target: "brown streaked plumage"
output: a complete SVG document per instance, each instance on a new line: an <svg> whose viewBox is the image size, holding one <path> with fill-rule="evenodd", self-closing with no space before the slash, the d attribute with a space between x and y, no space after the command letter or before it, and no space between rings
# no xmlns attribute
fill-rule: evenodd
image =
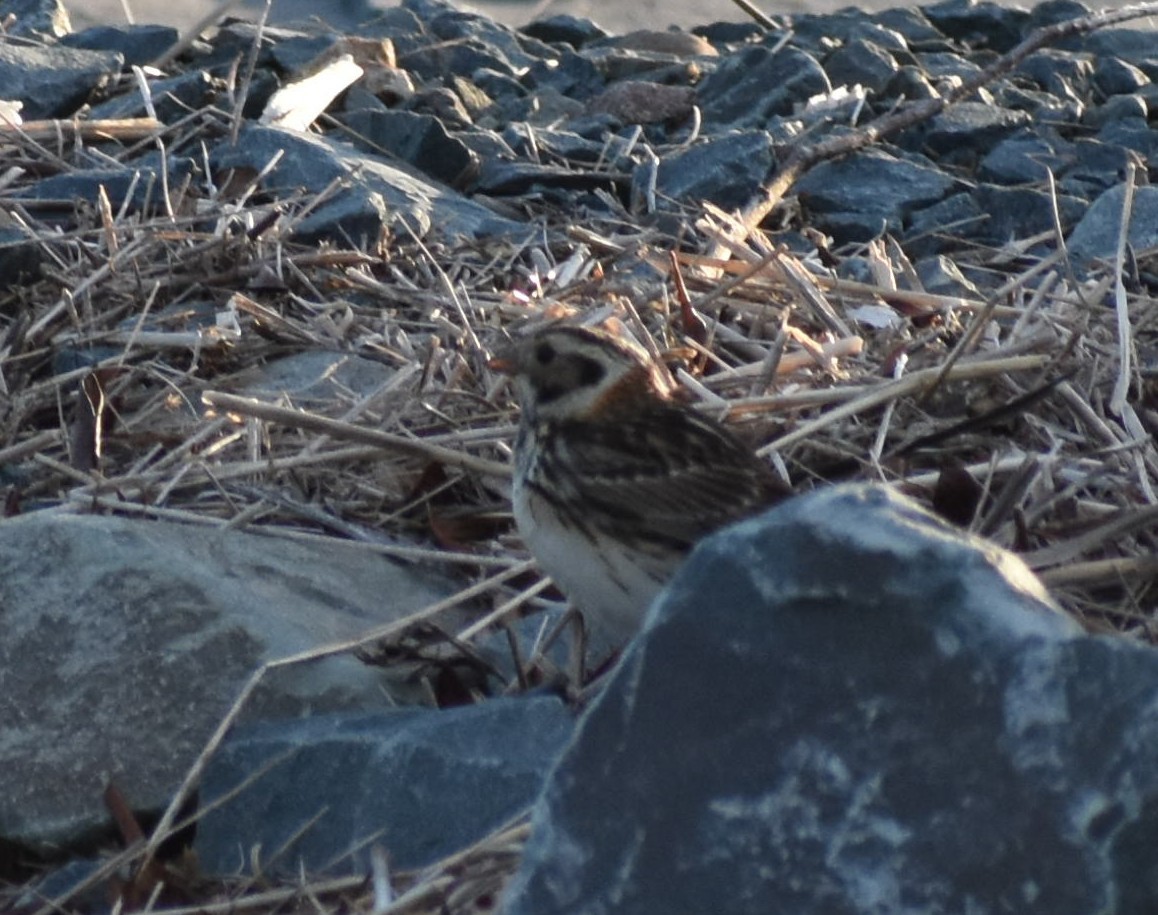
<svg viewBox="0 0 1158 915"><path fill-rule="evenodd" d="M515 376L522 410L515 457L514 511L521 535L541 566L596 628L613 642L624 642L637 630L648 605L696 542L716 529L754 513L790 493L773 470L719 423L672 399L676 389L669 376L639 345L596 329L554 324L532 334L492 361L492 366Z"/></svg>

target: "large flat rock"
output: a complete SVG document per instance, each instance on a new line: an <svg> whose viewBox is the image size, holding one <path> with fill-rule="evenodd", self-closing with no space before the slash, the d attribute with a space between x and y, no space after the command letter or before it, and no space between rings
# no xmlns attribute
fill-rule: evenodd
<svg viewBox="0 0 1158 915"><path fill-rule="evenodd" d="M434 581L349 544L304 544L247 533L140 520L41 513L0 521L0 773L0 837L43 851L84 838L107 824L100 793L113 779L138 811L164 807L189 765L253 672L265 662L356 635L444 596ZM309 711L382 707L386 702L378 672L347 656L280 669L267 676L247 707L247 718L297 717Z"/></svg>

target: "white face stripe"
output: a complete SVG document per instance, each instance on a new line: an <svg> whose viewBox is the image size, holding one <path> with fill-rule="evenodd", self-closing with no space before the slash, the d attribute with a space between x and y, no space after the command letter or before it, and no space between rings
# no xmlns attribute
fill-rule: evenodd
<svg viewBox="0 0 1158 915"><path fill-rule="evenodd" d="M639 376L640 391L623 391L627 394L650 392L653 396L666 397L668 387L659 380L646 351L637 344L575 327L559 327L540 332L520 344L517 357L518 389L520 401L531 422L583 418L594 413L606 396L635 372ZM583 361L597 363L602 370L597 381L586 381L583 377ZM538 357L539 349L549 345L555 356L550 362L542 363Z"/></svg>

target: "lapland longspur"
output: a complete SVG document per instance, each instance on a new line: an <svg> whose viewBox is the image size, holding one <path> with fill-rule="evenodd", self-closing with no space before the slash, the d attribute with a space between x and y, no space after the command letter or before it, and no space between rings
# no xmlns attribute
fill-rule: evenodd
<svg viewBox="0 0 1158 915"><path fill-rule="evenodd" d="M674 399L675 384L637 343L594 328L555 324L540 330L490 361L493 368L514 376L522 411L515 451L513 506L519 532L537 561L597 631L614 644L622 644L637 631L648 606L696 542L720 527L754 513L790 493L772 469L720 424Z"/></svg>

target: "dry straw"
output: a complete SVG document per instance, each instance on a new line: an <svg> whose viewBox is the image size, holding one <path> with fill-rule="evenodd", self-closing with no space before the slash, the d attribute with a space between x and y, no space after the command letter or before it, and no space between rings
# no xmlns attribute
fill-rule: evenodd
<svg viewBox="0 0 1158 915"><path fill-rule="evenodd" d="M446 633L445 650L457 651L541 599L525 555L502 525L514 407L504 380L486 368L491 349L519 326L568 314L587 320L614 318L662 352L690 355L680 374L705 408L729 419L787 471L801 492L843 480L880 481L930 504L946 499L966 526L1022 553L1072 614L1092 627L1150 640L1154 628L1158 459L1152 350L1158 316L1154 300L1122 280L1124 255L1078 281L1059 234L1038 238L1056 253L1033 259L1027 245L959 253L955 263L995 274L999 290L986 299L937 296L914 285L902 253L884 244L870 251L876 282L853 283L809 269L747 219L709 209L697 214L702 253L677 252L628 211L575 226L568 214L546 213L525 242L425 243L397 234L375 251L304 248L287 240L296 215L317 205L314 198L256 202L257 177L241 183L190 182L141 187L157 204L146 211L7 197L8 221L32 237L45 262L42 278L9 290L0 312L0 464L21 466L21 483L6 490L10 509L120 513L307 539L337 537L406 561L440 566L462 586L454 597L359 640L276 662L256 673L192 770L151 840L111 861L107 871L152 857L240 708L267 669L402 639L418 625L448 625L447 611L481 601L480 624ZM196 911L290 911L463 912L494 899L517 861L526 826L513 825L425 873L269 887L199 886ZM82 167L91 148L110 162L130 162L139 148L196 153L203 139L229 135L234 112L208 106L167 127L154 122L35 125L0 138L18 169L3 176L7 194L44 174ZM374 361L391 372L369 392L330 386L328 400L253 395L252 386L270 361L304 351ZM679 276L684 299L633 283L627 268L647 262ZM1128 17L1123 12L1065 24L1065 34L1078 34ZM52 361L68 351L99 358L79 369ZM1137 270L1155 270L1155 251L1135 251ZM542 664L543 652L516 645L516 656ZM1056 28L1034 38L1034 48L1064 34ZM43 913L69 910L65 899L45 902ZM499 689L516 690L533 677L527 672ZM878 124L861 134L870 143L886 131ZM769 188L770 204L791 190Z"/></svg>

